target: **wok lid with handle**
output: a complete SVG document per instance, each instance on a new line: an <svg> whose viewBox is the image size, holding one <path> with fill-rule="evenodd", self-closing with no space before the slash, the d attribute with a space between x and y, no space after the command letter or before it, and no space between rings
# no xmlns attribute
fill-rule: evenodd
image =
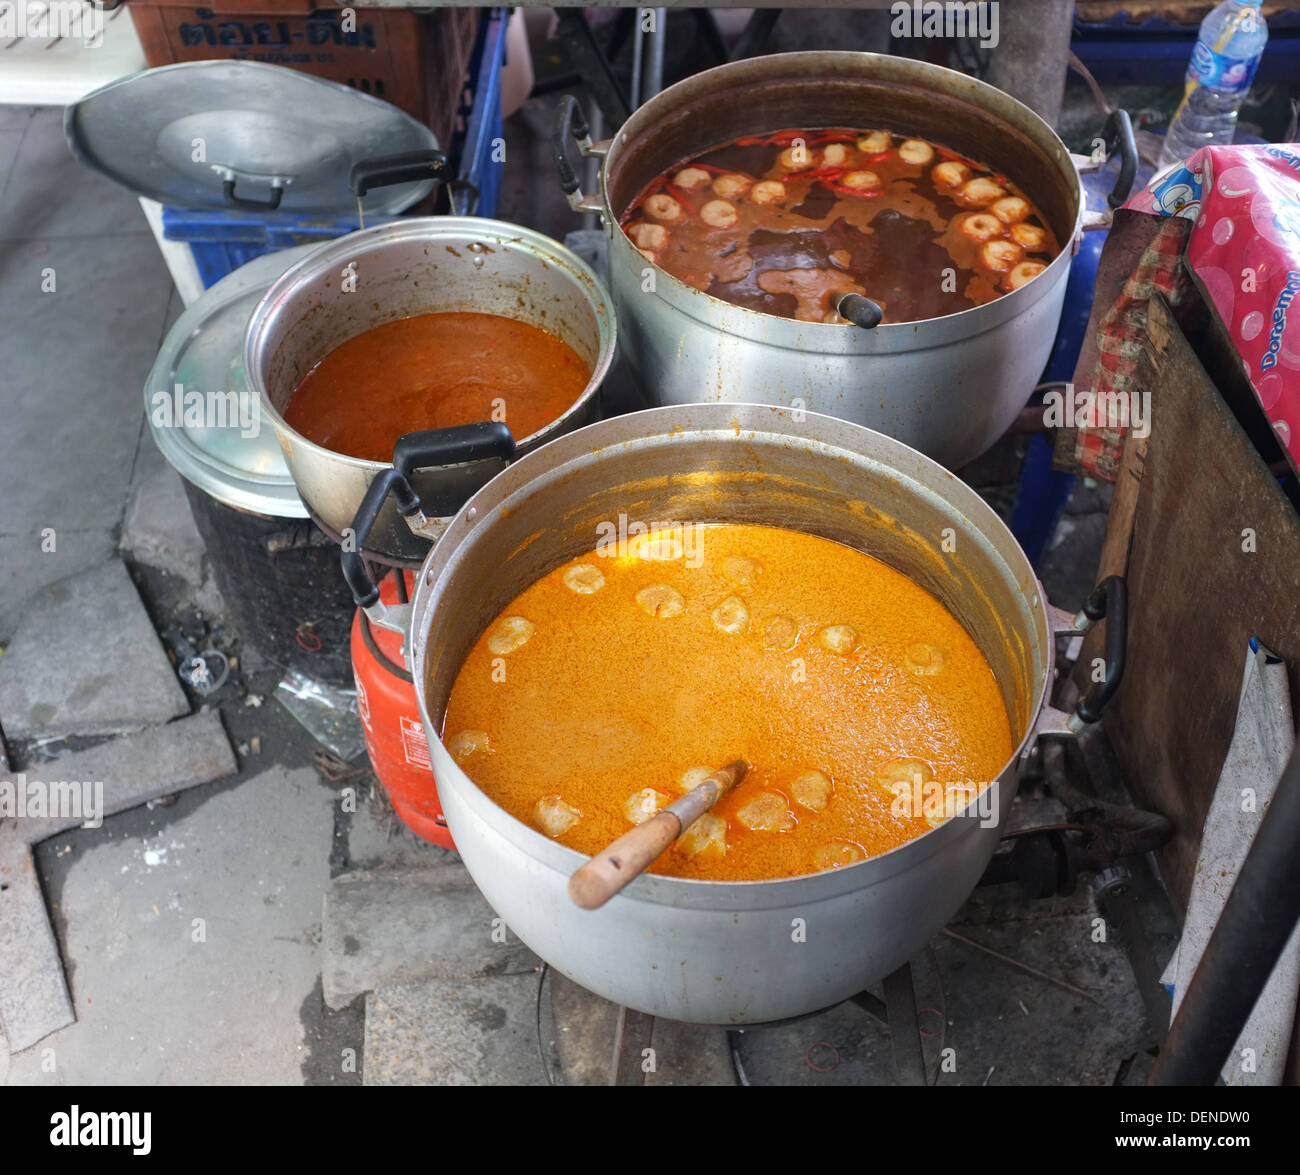
<svg viewBox="0 0 1300 1175"><path fill-rule="evenodd" d="M253 62L212 60L180 63L143 71L99 88L66 109L63 129L71 150L81 162L136 193L169 205L193 209L345 216L358 210L351 183L353 173L399 157L410 160L419 154L427 163L381 188L367 183L361 210L366 218L394 216L425 198L446 172L434 132L391 104L345 86L287 68Z"/></svg>

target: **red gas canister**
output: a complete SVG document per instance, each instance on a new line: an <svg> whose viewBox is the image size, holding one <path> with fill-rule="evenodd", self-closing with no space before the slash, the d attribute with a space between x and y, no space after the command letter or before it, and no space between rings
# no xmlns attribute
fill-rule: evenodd
<svg viewBox="0 0 1300 1175"><path fill-rule="evenodd" d="M454 847L437 794L428 745L418 709L413 681L401 658L402 636L372 625L360 609L354 617L351 634L351 653L359 713L363 724L367 751L374 771L385 788L396 814L409 829L425 840L450 850ZM382 602L391 605L404 602L412 585L410 572L392 571L379 585ZM406 592L399 592L398 575L405 576Z"/></svg>

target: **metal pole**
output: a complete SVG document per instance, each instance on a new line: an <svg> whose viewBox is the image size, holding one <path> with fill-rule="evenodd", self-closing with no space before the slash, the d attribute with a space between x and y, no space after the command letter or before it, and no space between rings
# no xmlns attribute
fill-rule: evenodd
<svg viewBox="0 0 1300 1175"><path fill-rule="evenodd" d="M643 102L657 95L663 87L664 54L666 39L666 8L654 8L654 27L649 39L649 51L647 57L646 72L638 102Z"/></svg>
<svg viewBox="0 0 1300 1175"><path fill-rule="evenodd" d="M590 156L583 163L583 190L587 193L595 193L599 187L599 170L602 162L595 156ZM604 136L603 114L599 103L593 98L589 104L588 121L590 134L593 141L600 141ZM600 225L599 217L593 213L584 213L582 220L582 229L598 229Z"/></svg>
<svg viewBox="0 0 1300 1175"><path fill-rule="evenodd" d="M643 50L644 45L642 27L642 14L645 10L639 7L636 11L635 26L633 32L633 60L630 84L629 103L633 111L638 108L641 102Z"/></svg>
<svg viewBox="0 0 1300 1175"><path fill-rule="evenodd" d="M1025 103L1054 128L1058 123L1064 96L1074 7L1074 0L1002 0L1000 6L998 44L993 48L985 80Z"/></svg>

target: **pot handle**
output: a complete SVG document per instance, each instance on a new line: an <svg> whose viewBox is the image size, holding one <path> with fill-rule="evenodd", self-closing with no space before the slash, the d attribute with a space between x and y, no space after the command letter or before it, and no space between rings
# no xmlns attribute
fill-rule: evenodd
<svg viewBox="0 0 1300 1175"><path fill-rule="evenodd" d="M583 156L604 153L593 145L588 124L577 98L572 95L564 95L557 106L553 132L553 152L561 187L571 208L578 212L602 214L602 207L598 198L589 199L583 195L577 174L568 157L568 140L572 136Z"/></svg>
<svg viewBox="0 0 1300 1175"><path fill-rule="evenodd" d="M1113 698L1119 687L1125 671L1127 650L1127 582L1121 575L1111 575L1097 586L1083 605L1081 615L1087 618L1089 628L1102 619L1106 623L1104 676L1077 705L1075 715L1082 724L1091 724L1099 721L1103 710Z"/></svg>
<svg viewBox="0 0 1300 1175"><path fill-rule="evenodd" d="M465 425L407 433L400 437L394 448L393 466L407 478L418 469L477 461L496 457L509 464L516 456L516 447L513 435L504 422L484 421Z"/></svg>
<svg viewBox="0 0 1300 1175"><path fill-rule="evenodd" d="M398 184L431 180L448 180L453 178L446 156L435 148L360 160L353 165L349 174L349 184L354 195L360 200L372 189Z"/></svg>
<svg viewBox="0 0 1300 1175"><path fill-rule="evenodd" d="M1111 210L1122 206L1129 196L1137 174L1139 159L1136 141L1129 113L1124 108L1111 111L1104 125L1102 134L1108 159L1117 148L1121 153L1121 168L1114 187L1106 199Z"/></svg>
<svg viewBox="0 0 1300 1175"><path fill-rule="evenodd" d="M271 181L269 197L265 200L252 197L239 196L236 192L236 177L230 176L223 180L222 190L224 199L231 207L253 211L273 211L279 208L284 191L284 185L278 180Z"/></svg>
<svg viewBox="0 0 1300 1175"><path fill-rule="evenodd" d="M883 309L875 302L861 295L851 293L847 293L839 297L835 310L840 316L863 329L874 329L883 319Z"/></svg>
<svg viewBox="0 0 1300 1175"><path fill-rule="evenodd" d="M371 482L362 500L352 524L352 536L346 536L342 547L341 564L342 573L357 606L364 611L373 624L406 636L409 604L391 608L380 601L380 592L366 565L361 552L372 528L390 492L394 496L399 513L413 526L426 521L418 498L405 476L394 467L380 472Z"/></svg>
<svg viewBox="0 0 1300 1175"><path fill-rule="evenodd" d="M516 458L516 444L512 433L504 422L484 421L464 425L408 433L399 438L394 448L393 467L409 480L416 471L499 460L504 468ZM460 484L430 499L430 486L423 486L424 498L421 503L425 511L437 518L453 515L468 495ZM418 521L408 518L408 524L419 537L436 539L441 531L433 531L429 525L421 526Z"/></svg>
<svg viewBox="0 0 1300 1175"><path fill-rule="evenodd" d="M1121 157L1120 173L1112 190L1107 197L1107 209L1100 211L1086 211L1083 226L1084 231L1109 228L1113 219L1113 212L1124 204L1131 192L1138 171L1139 159L1135 137L1130 116L1126 110L1116 109L1110 113L1103 127L1101 139L1108 160L1117 149ZM1092 167L1084 170L1096 170Z"/></svg>
<svg viewBox="0 0 1300 1175"><path fill-rule="evenodd" d="M351 526L352 535L344 543L341 558L342 572L358 607L364 610L374 625L405 634L409 605L390 607L380 601L379 590L369 572L361 553L390 492L394 497L397 508L415 535L436 540L436 523L431 523L419 498L408 478L418 470L463 464L496 458L507 464L514 460L516 448L512 433L504 423L488 421L440 429L403 434L394 447L393 467L382 471L369 485Z"/></svg>
<svg viewBox="0 0 1300 1175"><path fill-rule="evenodd" d="M1079 702L1074 712L1068 715L1051 707L1045 707L1038 723L1038 734L1043 735L1076 735L1087 725L1098 721L1118 690L1125 671L1127 651L1127 585L1123 576L1111 575L1096 586L1078 613L1074 615L1051 608L1053 634L1082 635L1104 619L1106 627L1104 675Z"/></svg>

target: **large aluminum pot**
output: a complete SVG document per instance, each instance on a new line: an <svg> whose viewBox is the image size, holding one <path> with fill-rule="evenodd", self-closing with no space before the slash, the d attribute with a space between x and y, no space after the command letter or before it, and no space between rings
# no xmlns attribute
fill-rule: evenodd
<svg viewBox="0 0 1300 1175"><path fill-rule="evenodd" d="M1049 611L1031 565L999 518L975 493L932 461L895 440L838 419L756 405L700 405L647 411L610 419L553 442L507 469L467 502L422 566L415 595L400 620L409 626L407 648L443 807L458 850L485 897L523 941L563 973L603 997L654 1014L685 1021L731 1024L766 1022L829 1006L861 990L914 956L966 900L996 848L1024 757L1041 731L1067 729L1066 716L1044 706L1053 671L1053 629L1077 624ZM841 870L789 879L730 884L645 875L594 913L576 908L565 890L569 876L587 859L511 816L480 792L439 740L447 699L462 662L480 633L520 591L559 564L596 546L599 526L622 516L641 521L745 522L797 529L854 546L902 570L944 602L977 640L1001 686L1018 746L986 794L987 820L961 816L888 853ZM398 609L375 603L368 613L393 623Z"/></svg>
<svg viewBox="0 0 1300 1175"><path fill-rule="evenodd" d="M251 317L243 351L248 385L259 395L261 410L273 424L301 499L327 528L341 535L352 523L370 483L390 465L334 452L305 438L285 422L283 414L303 377L336 346L373 327L413 315L442 311L473 311L502 315L543 328L567 342L591 368L591 380L573 405L555 421L529 436L511 439L503 429L440 430L446 437L421 434L430 443L411 446L403 469L431 518L413 530L389 501L371 529L367 549L387 558L420 561L455 509L510 459L599 417L599 388L613 360L616 319L610 299L590 268L570 251L537 231L490 219L446 216L408 219L361 230L324 244L287 271L268 291Z"/></svg>
<svg viewBox="0 0 1300 1175"><path fill-rule="evenodd" d="M1027 106L975 78L918 60L856 52L802 52L753 58L710 69L670 87L640 107L608 143L592 144L575 103L567 99L557 120L556 151L563 185L575 210L600 213L608 238L610 283L619 316L623 350L653 403L762 402L827 413L882 431L956 469L997 441L1024 406L1045 367L1059 323L1072 251L1082 228L1108 225L1109 213L1087 213L1077 169L1094 163L1071 155L1053 130ZM993 302L945 317L870 327L795 321L733 305L691 287L648 262L617 224L642 190L662 173L708 147L742 136L787 128L881 127L934 140L994 166L1019 184L1041 210L1064 249L1036 279ZM584 197L565 155L565 139L573 131L586 154L604 155L597 196ZM1138 162L1126 113L1120 111L1107 125L1104 140L1125 150L1125 166L1110 202L1115 207L1126 195ZM915 274L916 281L942 281L938 272Z"/></svg>

